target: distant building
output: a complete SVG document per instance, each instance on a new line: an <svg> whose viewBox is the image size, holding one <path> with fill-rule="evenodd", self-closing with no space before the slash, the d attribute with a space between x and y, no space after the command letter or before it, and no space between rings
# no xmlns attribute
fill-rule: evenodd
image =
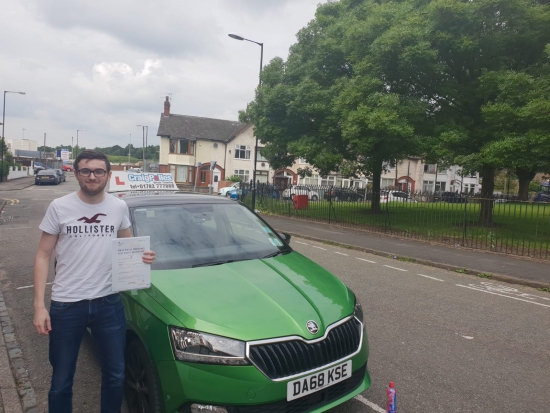
<svg viewBox="0 0 550 413"><path fill-rule="evenodd" d="M37 151L38 147L38 142L33 140L25 139L10 139L4 138L8 149L14 156L16 150L33 151Z"/></svg>
<svg viewBox="0 0 550 413"><path fill-rule="evenodd" d="M218 182L234 175L238 176L244 181L250 181L253 176L255 139L252 126L234 121L174 114L170 113L170 102L167 96L164 106L164 111L161 115L157 134L160 138L159 165L159 171L172 174L176 183L180 186L213 187L213 192L218 190ZM269 165L266 161L259 162L262 157L258 156L257 179L261 182L268 182L269 176ZM212 162L216 162L212 171Z"/></svg>
<svg viewBox="0 0 550 413"><path fill-rule="evenodd" d="M396 188L402 191L409 192L433 192L437 191L446 192L476 193L480 192L481 186L478 173L462 175L462 167L455 165L443 168L435 164L427 164L421 159L417 157L410 157L401 160L394 166L386 165L381 177L381 188Z"/></svg>

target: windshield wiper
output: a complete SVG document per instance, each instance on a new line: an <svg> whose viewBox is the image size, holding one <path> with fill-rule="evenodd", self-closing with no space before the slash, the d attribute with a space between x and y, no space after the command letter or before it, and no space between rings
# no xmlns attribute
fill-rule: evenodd
<svg viewBox="0 0 550 413"><path fill-rule="evenodd" d="M210 266L220 265L224 264L234 262L234 260L225 260L227 261L209 262L200 264L196 264L191 267L192 268Z"/></svg>
<svg viewBox="0 0 550 413"><path fill-rule="evenodd" d="M282 251L280 250L273 253L267 255L261 258L264 258L262 259L269 258L270 258L288 253L288 251Z"/></svg>

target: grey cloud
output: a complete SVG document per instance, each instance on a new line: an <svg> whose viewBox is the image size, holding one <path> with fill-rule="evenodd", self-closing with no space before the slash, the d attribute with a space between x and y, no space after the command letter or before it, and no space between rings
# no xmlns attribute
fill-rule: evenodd
<svg viewBox="0 0 550 413"><path fill-rule="evenodd" d="M210 18L206 9L186 7L182 2L159 2L123 0L112 1L100 0L96 1L80 0L67 1L49 0L39 0L36 4L37 18L41 18L51 26L62 29L82 28L98 32L107 33L122 42L138 50L149 50L160 56L175 56L182 57L205 54L221 46L216 36L220 29L214 19Z"/></svg>

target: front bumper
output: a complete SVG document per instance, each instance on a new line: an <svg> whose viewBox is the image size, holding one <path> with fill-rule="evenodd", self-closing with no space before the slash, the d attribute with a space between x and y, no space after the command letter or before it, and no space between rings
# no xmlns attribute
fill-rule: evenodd
<svg viewBox="0 0 550 413"><path fill-rule="evenodd" d="M370 377L367 369L368 343L365 333L360 351L351 358L353 374L351 378L319 391L287 403L287 380L276 382L270 380L254 366L227 366L180 362L176 361L162 361L156 363L163 392L163 400L166 412L181 413L189 413L191 404L195 403L227 407L229 413L246 413L323 412L351 398L370 387Z"/></svg>

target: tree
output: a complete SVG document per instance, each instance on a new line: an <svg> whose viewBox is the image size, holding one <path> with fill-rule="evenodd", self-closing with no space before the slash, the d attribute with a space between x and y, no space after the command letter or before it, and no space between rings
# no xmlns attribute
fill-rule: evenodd
<svg viewBox="0 0 550 413"><path fill-rule="evenodd" d="M9 150L5 140L0 139L0 148L4 148L3 149L0 153L3 153L4 157L3 159L0 159L0 168L2 168L2 175L3 179L8 176L9 172L9 168L14 165L13 156Z"/></svg>
<svg viewBox="0 0 550 413"><path fill-rule="evenodd" d="M550 74L549 65L545 65L539 75L535 76L522 72L505 71L501 72L493 72L482 77L482 85L495 97L482 108L482 112L488 125L493 128L495 134L500 134L502 139L492 142L483 148L484 156L489 159L499 159L515 171L519 181L518 198L527 202L529 193L529 184L538 172L550 172L550 101ZM550 46L547 46L547 54L550 58Z"/></svg>
<svg viewBox="0 0 550 413"><path fill-rule="evenodd" d="M287 61L273 61L262 74L263 83L243 117L255 124L257 136L268 146L267 156L282 164L300 155L322 172L336 170L347 161L357 164L358 170L370 170L373 174L375 190L378 186L380 160L391 161L404 155L423 155L432 162L461 165L465 173L478 171L483 175L479 224L491 227L495 170L506 166L503 159L492 155L487 148L505 138L487 120L482 108L497 98L498 91L485 88L483 78L492 74L513 71L535 76L541 67L545 47L550 41L550 7L548 3L528 0L407 0L398 2L386 0L343 0L320 5L313 21L298 33L298 42L292 47Z"/></svg>
<svg viewBox="0 0 550 413"><path fill-rule="evenodd" d="M433 124L427 124L434 129L424 134L427 138L422 140L426 157L441 163L462 165L464 173L479 171L483 176L481 196L485 199L481 203L479 225L491 226L493 202L489 199L493 196L495 168L506 167L502 158L492 156L485 149L492 143L502 140L502 135L487 123L481 111L484 105L496 97L488 93L482 83L482 77L494 72L513 70L518 72L535 73L539 70L544 54L545 45L550 42L550 9L547 4L523 0L441 0L423 1L419 0L404 3L411 11L398 24L394 24L367 47L361 41L362 32L356 32L357 49L368 47L372 50L368 64L383 73L383 79L393 92L417 98L428 103L428 111ZM365 2L373 10L382 9L384 4L374 6L369 2ZM390 19L380 19L379 24L387 24Z"/></svg>
<svg viewBox="0 0 550 413"><path fill-rule="evenodd" d="M383 164L393 162L395 158L416 154L417 140L414 124L425 118L424 102L394 93L388 87L379 70L368 65L369 53L354 53L355 49L353 42L354 27L369 24L356 15L356 4L366 3L345 1L322 5L317 9L316 19L298 33L298 42L292 46L287 63L279 58L273 59L262 72L262 83L256 94L256 100L249 104L246 111L241 113L240 120L254 124L256 135L265 146L262 152L270 162L271 166L276 169L291 165L297 157L304 158L324 176L335 170L351 176L373 173L373 195L372 210L376 212L380 210L379 200L380 180ZM406 14L406 8L401 7L400 13L390 13L395 24ZM374 27L371 38L379 37L385 28ZM394 4L388 4L388 8L395 10Z"/></svg>

